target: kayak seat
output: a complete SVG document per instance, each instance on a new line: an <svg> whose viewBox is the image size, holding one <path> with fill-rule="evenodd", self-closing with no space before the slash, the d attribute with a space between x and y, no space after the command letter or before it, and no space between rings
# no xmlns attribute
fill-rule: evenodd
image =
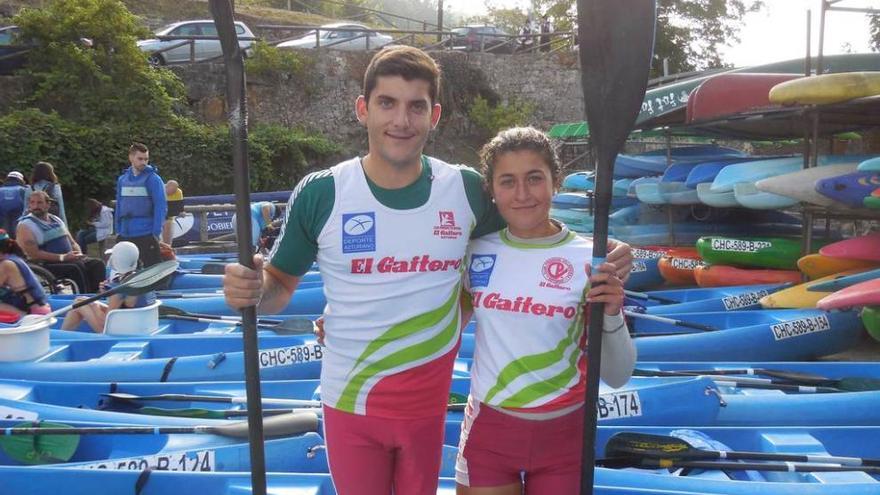
<svg viewBox="0 0 880 495"><path fill-rule="evenodd" d="M811 434L805 433L774 433L763 433L760 438L761 444L760 450L773 453L825 455L844 455L840 453L829 453L821 442ZM762 474L771 482L795 482L832 483L876 483L875 479L866 473L857 471L850 472L799 473L777 472L767 472Z"/></svg>
<svg viewBox="0 0 880 495"><path fill-rule="evenodd" d="M144 341L132 340L117 343L112 346L107 353L96 359L103 361L132 361L150 357L149 349L150 347L150 341Z"/></svg>
<svg viewBox="0 0 880 495"><path fill-rule="evenodd" d="M119 309L109 311L106 317L104 329L104 334L109 335L149 335L159 331L159 307L162 301L158 300L151 304L142 308Z"/></svg>

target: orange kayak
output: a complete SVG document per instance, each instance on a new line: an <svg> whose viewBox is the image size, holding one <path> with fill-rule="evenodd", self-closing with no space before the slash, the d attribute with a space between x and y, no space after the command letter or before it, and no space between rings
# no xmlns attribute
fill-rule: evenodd
<svg viewBox="0 0 880 495"><path fill-rule="evenodd" d="M713 287L747 285L788 283L797 284L801 283L802 273L797 270L759 269L746 269L723 265L712 265L710 266L699 266L694 271L695 282L701 287Z"/></svg>
<svg viewBox="0 0 880 495"><path fill-rule="evenodd" d="M658 267L661 275L667 283L674 285L695 285L696 281L694 277L694 269L703 263L698 254L695 248L672 248L658 262Z"/></svg>

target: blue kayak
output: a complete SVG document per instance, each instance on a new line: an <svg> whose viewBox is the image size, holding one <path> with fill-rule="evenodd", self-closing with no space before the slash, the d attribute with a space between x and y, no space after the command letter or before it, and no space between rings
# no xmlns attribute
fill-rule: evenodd
<svg viewBox="0 0 880 495"><path fill-rule="evenodd" d="M730 286L726 287L657 290L646 292L650 299L630 298L628 303L644 307L646 312L650 314L663 315L679 313L734 311L748 309L760 309L759 299L772 293L786 288L787 284L766 284L764 285Z"/></svg>
<svg viewBox="0 0 880 495"><path fill-rule="evenodd" d="M166 298L173 301L168 304L188 312L219 315L238 316L237 312L227 306L222 295L218 294L208 295L197 293L193 294L182 294L178 296ZM290 303L278 313L289 315L302 314L322 314L326 303L322 285L309 283L309 285L297 290ZM57 296L53 295L47 299L54 310L70 304L72 296L66 295Z"/></svg>
<svg viewBox="0 0 880 495"><path fill-rule="evenodd" d="M802 310L798 317L776 317L763 311L754 312L766 317L766 322L711 332L690 333L681 335L646 336L635 339L639 359L649 361L789 361L808 360L844 351L856 345L864 332L858 311L844 311L826 312L818 310Z"/></svg>
<svg viewBox="0 0 880 495"><path fill-rule="evenodd" d="M832 279L824 282L818 282L807 286L807 291L824 292L834 292L859 283L880 278L880 268L844 276L839 275Z"/></svg>
<svg viewBox="0 0 880 495"><path fill-rule="evenodd" d="M195 472L246 471L250 469L246 423L234 425L212 425L223 429L228 434L184 433L126 435L124 434L80 435L74 451L67 462L55 463L56 467L105 470L128 469L134 470L155 469ZM282 434L269 434L265 444L266 470L282 472L327 473L327 462L324 449L312 449L325 443L316 431L319 423L315 414L299 414L267 419L266 431L271 432L268 423L287 422ZM88 422L66 420L61 424L76 428L118 428L124 426L116 423ZM0 448L0 466L14 466L24 464L25 459ZM0 428L21 427L23 422L16 420L0 420Z"/></svg>
<svg viewBox="0 0 880 495"><path fill-rule="evenodd" d="M798 171L803 167L803 157L794 156L785 158L776 158L733 164L722 169L714 179L710 191L718 193L732 191L736 183L745 182L755 182L759 180ZM871 155L820 155L817 162L818 166L849 163L856 164L871 157Z"/></svg>
<svg viewBox="0 0 880 495"><path fill-rule="evenodd" d="M563 189L579 191L595 190L594 177L594 173L590 171L579 171L568 175L563 179L562 186Z"/></svg>
<svg viewBox="0 0 880 495"><path fill-rule="evenodd" d="M659 174L654 176L647 176L636 178L631 181L627 190L627 197L633 198L637 198L636 189L640 184L652 183L659 182L660 178Z"/></svg>

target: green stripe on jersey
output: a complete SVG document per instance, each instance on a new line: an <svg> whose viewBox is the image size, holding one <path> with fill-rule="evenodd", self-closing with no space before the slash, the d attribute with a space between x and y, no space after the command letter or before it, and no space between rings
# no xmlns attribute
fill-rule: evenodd
<svg viewBox="0 0 880 495"><path fill-rule="evenodd" d="M460 283L457 283L446 301L437 309L416 316L393 326L367 346L350 371L349 376L370 356L382 348L399 340L437 325L454 312L452 320L440 333L426 340L394 352L383 358L364 367L351 378L344 389L338 402L334 407L347 412L354 412L356 402L366 381L380 373L421 360L437 352L446 346L456 337L460 323L459 305Z"/></svg>

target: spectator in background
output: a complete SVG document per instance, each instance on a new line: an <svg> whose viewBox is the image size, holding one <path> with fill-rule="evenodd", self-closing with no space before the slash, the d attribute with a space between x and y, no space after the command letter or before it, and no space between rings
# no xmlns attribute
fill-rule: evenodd
<svg viewBox="0 0 880 495"><path fill-rule="evenodd" d="M61 330L74 330L80 325L82 321L86 321L90 328L97 333L104 333L107 315L111 310L122 309L129 309L145 307L155 302L155 292L151 291L145 294L128 296L119 294L115 294L109 297L107 304L97 301L70 311L62 323ZM112 272L111 278L107 279L107 290L111 289L122 282L137 269L139 254L138 249L132 242L121 242L114 245L111 256L108 261Z"/></svg>
<svg viewBox="0 0 880 495"><path fill-rule="evenodd" d="M63 194L52 164L42 161L36 163L33 169L31 177L31 187L33 191L42 191L46 193L50 200L49 213L58 216L64 223L67 227L67 222L64 205Z"/></svg>
<svg viewBox="0 0 880 495"><path fill-rule="evenodd" d="M49 204L48 195L42 191L34 191L29 198L29 214L22 217L17 225L17 241L30 260L42 262L44 267L60 279L67 279L73 281L80 292L97 292L99 283L105 278L105 266L103 261L85 256L60 218L48 212Z"/></svg>
<svg viewBox="0 0 880 495"><path fill-rule="evenodd" d="M266 201L251 203L250 207L251 219L251 241L253 246L258 247L260 244L261 235L264 229L269 226L276 215L276 207L272 202ZM233 215L232 220L233 228L237 229L236 215Z"/></svg>
<svg viewBox="0 0 880 495"><path fill-rule="evenodd" d="M8 174L2 186L0 186L0 222L0 226L14 238L18 219L25 213L27 204L27 199L30 194L30 188L25 184L25 180L23 174L17 171L11 171Z"/></svg>
<svg viewBox="0 0 880 495"><path fill-rule="evenodd" d="M548 52L550 49L550 34L552 31L552 27L548 15L544 14L542 17L540 28L541 37L540 38L540 50L543 52Z"/></svg>
<svg viewBox="0 0 880 495"><path fill-rule="evenodd" d="M118 178L116 192L116 207L115 228L119 241L130 241L138 247L140 260L144 267L149 267L162 261L159 242L167 212L167 202L164 182L157 173L155 168L149 164L149 150L143 143L132 143L128 156L130 167Z"/></svg>
<svg viewBox="0 0 880 495"><path fill-rule="evenodd" d="M18 244L4 230L0 230L0 310L20 315L27 314L48 314L51 310L47 302L45 291L30 267L26 263L24 254Z"/></svg>
<svg viewBox="0 0 880 495"><path fill-rule="evenodd" d="M173 241L173 226L174 218L183 213L183 191L176 180L169 180L165 185L165 192L167 201L168 209L162 231L162 242L170 246Z"/></svg>
<svg viewBox="0 0 880 495"><path fill-rule="evenodd" d="M96 199L89 197L86 201L88 211L86 223L86 227L78 231L76 235L76 239L81 248L87 252L89 244L103 241L112 234L113 228L113 209L106 206Z"/></svg>

